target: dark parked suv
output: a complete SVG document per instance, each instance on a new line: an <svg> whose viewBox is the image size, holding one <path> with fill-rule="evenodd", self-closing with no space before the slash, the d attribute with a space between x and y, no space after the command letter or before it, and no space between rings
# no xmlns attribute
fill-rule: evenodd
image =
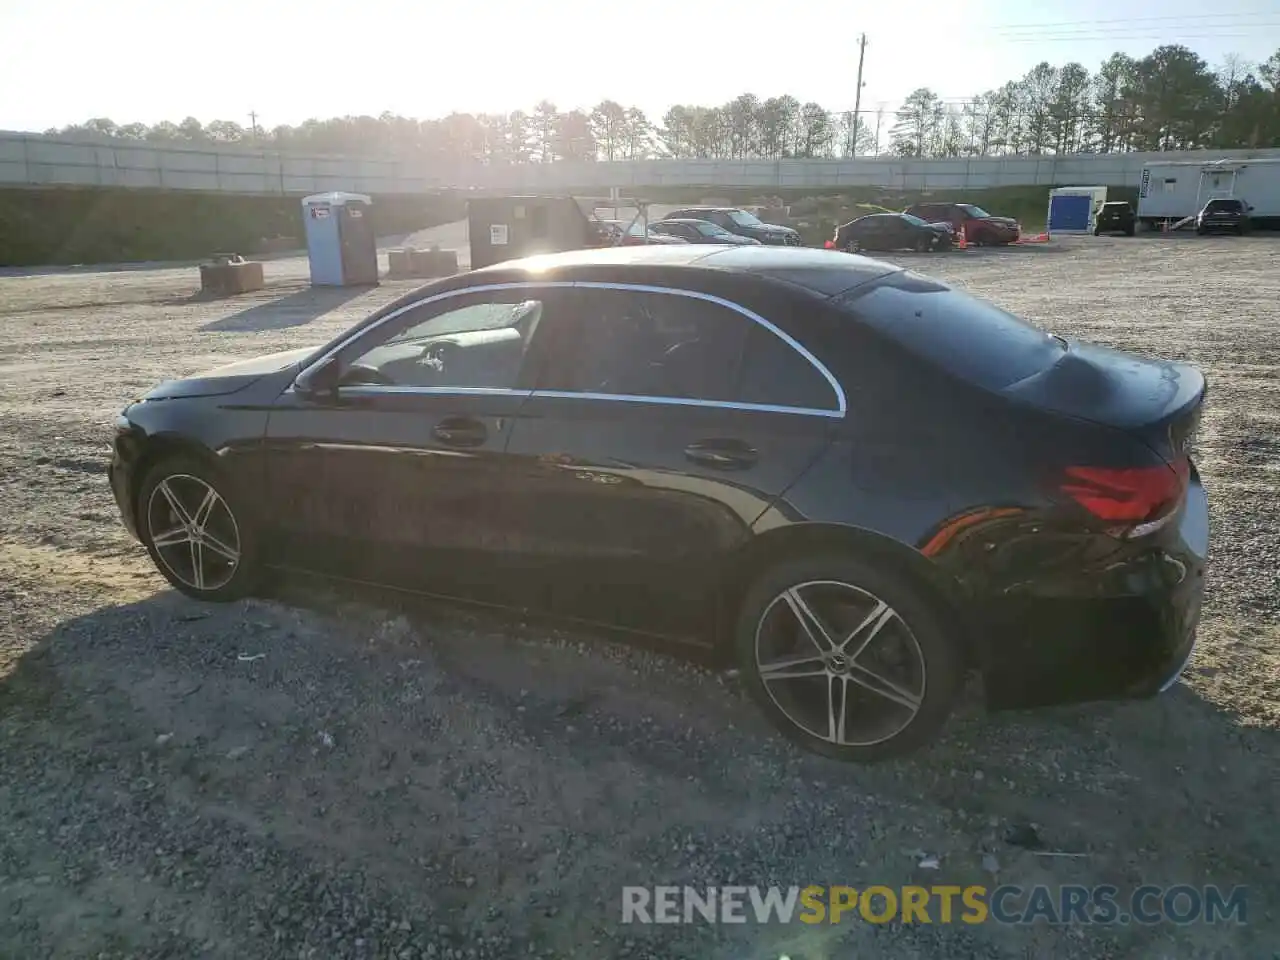
<svg viewBox="0 0 1280 960"><path fill-rule="evenodd" d="M1128 236L1134 236L1136 229L1136 220L1133 208L1127 201L1103 202L1097 213L1095 220L1094 235L1099 236L1105 233L1114 233L1121 232Z"/></svg>
<svg viewBox="0 0 1280 960"><path fill-rule="evenodd" d="M790 227L766 223L747 211L730 207L699 206L672 211L664 220L691 219L711 222L736 235L756 240L765 245L780 245L801 246L800 234Z"/></svg>
<svg viewBox="0 0 1280 960"><path fill-rule="evenodd" d="M1196 216L1196 232L1201 235L1219 231L1232 232L1243 235L1249 230L1249 212L1252 208L1238 198L1220 198L1210 200Z"/></svg>
<svg viewBox="0 0 1280 960"><path fill-rule="evenodd" d="M962 231L966 242L981 245L996 245L1014 243L1020 238L1020 224L1013 218L994 216L976 205L964 203L920 203L908 207L904 212L931 223L949 223L958 237Z"/></svg>

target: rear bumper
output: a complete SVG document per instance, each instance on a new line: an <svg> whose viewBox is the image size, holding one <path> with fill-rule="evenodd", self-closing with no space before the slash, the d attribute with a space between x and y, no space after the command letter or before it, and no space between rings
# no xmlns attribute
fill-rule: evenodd
<svg viewBox="0 0 1280 960"><path fill-rule="evenodd" d="M1058 580L1037 581L1033 592L1006 596L990 603L985 626L990 632L983 669L989 705L996 710L1111 699L1137 699L1157 695L1173 686L1192 655L1201 611L1208 537L1208 512L1204 489L1197 480L1191 487L1177 527L1160 544L1138 549L1122 560Z"/></svg>
<svg viewBox="0 0 1280 960"><path fill-rule="evenodd" d="M1246 222L1237 219L1228 221L1222 220L1208 221L1204 221L1197 224L1197 229L1204 232L1237 232L1247 226Z"/></svg>

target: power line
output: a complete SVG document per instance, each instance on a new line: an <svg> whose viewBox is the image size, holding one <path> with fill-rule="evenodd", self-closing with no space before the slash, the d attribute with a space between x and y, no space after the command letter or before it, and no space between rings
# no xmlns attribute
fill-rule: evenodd
<svg viewBox="0 0 1280 960"><path fill-rule="evenodd" d="M1144 33L1094 33L1092 34L1044 34L1033 36L999 36L988 39L999 44L1036 43L1092 42L1161 41L1169 42L1171 38L1166 34ZM1261 23L1253 25L1254 29L1246 32L1178 34L1175 43L1182 45L1191 40L1224 39L1251 37L1256 36L1257 29L1280 27L1280 21L1272 23Z"/></svg>
<svg viewBox="0 0 1280 960"><path fill-rule="evenodd" d="M1204 14L1196 15L1170 15L1147 17L1129 17L1109 19L1099 19L1068 21L1048 21L1033 23L998 25L992 29L998 31L1011 30L1055 28L1069 26L1091 26L1103 24L1122 24L1126 25L1158 22L1163 24L1168 21L1197 21L1213 19L1236 19L1275 15L1275 10L1271 9L1257 12Z"/></svg>

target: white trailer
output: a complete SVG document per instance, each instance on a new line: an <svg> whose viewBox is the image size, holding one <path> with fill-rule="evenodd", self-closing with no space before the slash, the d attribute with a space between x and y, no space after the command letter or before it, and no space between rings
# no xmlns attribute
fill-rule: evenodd
<svg viewBox="0 0 1280 960"><path fill-rule="evenodd" d="M1209 200L1219 198L1241 199L1252 207L1251 215L1255 223L1261 220L1280 221L1280 158L1224 159L1210 161L1152 161L1143 166L1136 217L1146 227L1157 227L1167 221L1173 224L1198 213Z"/></svg>

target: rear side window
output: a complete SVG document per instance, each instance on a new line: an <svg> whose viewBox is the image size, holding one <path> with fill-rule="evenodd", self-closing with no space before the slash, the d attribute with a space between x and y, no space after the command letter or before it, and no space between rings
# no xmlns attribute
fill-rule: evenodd
<svg viewBox="0 0 1280 960"><path fill-rule="evenodd" d="M839 409L836 393L831 385L810 361L778 336L757 323L751 323L743 357L739 389L741 402L814 410L834 411Z"/></svg>
<svg viewBox="0 0 1280 960"><path fill-rule="evenodd" d="M859 288L839 300L841 307L859 317L866 325L892 339L926 361L966 381L986 389L999 390L1042 371L1056 363L1066 350L1065 344L1056 337L990 303L917 274L901 272L869 288Z"/></svg>
<svg viewBox="0 0 1280 960"><path fill-rule="evenodd" d="M565 298L571 305L568 327L561 334L562 349L552 358L539 386L544 390L652 398L727 401L735 400L737 376L744 338L750 322L740 314L718 304L691 297L627 290L574 290Z"/></svg>

